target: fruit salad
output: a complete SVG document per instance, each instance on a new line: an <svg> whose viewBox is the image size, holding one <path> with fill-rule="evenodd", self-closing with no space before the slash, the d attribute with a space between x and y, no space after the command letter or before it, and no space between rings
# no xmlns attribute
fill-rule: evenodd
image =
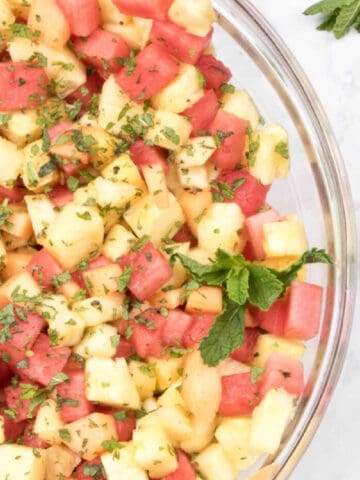
<svg viewBox="0 0 360 480"><path fill-rule="evenodd" d="M216 13L208 0L0 0L0 279L0 480L234 480L259 460L278 451L285 430L304 391L303 355L306 341L318 335L321 320L323 289L306 281L306 263L333 263L324 250L309 248L303 223L294 213L281 214L267 202L268 191L289 174L289 138L283 126L265 122L248 92L238 88L229 68L217 57L211 42Z"/></svg>

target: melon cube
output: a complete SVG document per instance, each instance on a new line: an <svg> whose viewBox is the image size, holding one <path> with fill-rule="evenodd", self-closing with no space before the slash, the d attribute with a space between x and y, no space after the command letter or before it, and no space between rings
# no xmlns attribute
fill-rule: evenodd
<svg viewBox="0 0 360 480"><path fill-rule="evenodd" d="M61 440L59 435L59 431L63 426L64 424L62 420L58 411L56 402L52 399L48 399L43 403L38 411L35 422L33 428L33 432L39 436L43 441L52 445L55 444L60 444Z"/></svg>
<svg viewBox="0 0 360 480"><path fill-rule="evenodd" d="M214 443L201 452L196 458L195 464L200 473L208 480L217 480L221 478L221 480L236 480L237 477L235 468L228 459L222 447L219 443Z"/></svg>
<svg viewBox="0 0 360 480"><path fill-rule="evenodd" d="M0 445L0 459L1 471L0 476L1 480L18 480L22 479L33 480L45 480L46 464L46 450L42 449L35 449L25 446L13 444L9 444L5 445Z"/></svg>
<svg viewBox="0 0 360 480"><path fill-rule="evenodd" d="M259 336L254 350L254 359L253 363L256 365L260 365L264 366L273 351L282 355L287 356L296 360L301 360L305 352L306 348L304 344L299 341L287 339L283 337L269 334L264 334Z"/></svg>
<svg viewBox="0 0 360 480"><path fill-rule="evenodd" d="M93 357L104 358L110 358L114 356L116 352L117 343L121 340L115 327L107 324L99 324L101 325L94 326L87 329L84 336L74 349L74 352L86 359Z"/></svg>

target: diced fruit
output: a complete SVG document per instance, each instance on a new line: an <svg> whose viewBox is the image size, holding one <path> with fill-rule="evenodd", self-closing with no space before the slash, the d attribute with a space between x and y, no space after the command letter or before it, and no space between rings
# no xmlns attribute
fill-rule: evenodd
<svg viewBox="0 0 360 480"><path fill-rule="evenodd" d="M63 475L67 476L71 474L80 461L79 457L73 452L67 448L63 446L56 445L49 448L46 452L46 480L55 480L59 479Z"/></svg>
<svg viewBox="0 0 360 480"><path fill-rule="evenodd" d="M10 184L10 185L16 181L21 172L22 164L24 160L23 152L19 149L18 149L17 145L6 139L1 137L0 140L0 182L1 186L5 187ZM22 200L22 198L11 198L11 200L16 201ZM5 192L7 191L2 189L1 194L3 197Z"/></svg>
<svg viewBox="0 0 360 480"><path fill-rule="evenodd" d="M122 270L117 263L111 263L102 267L96 268L82 272L83 280L91 296L100 296L104 295L118 291L117 284L117 280L122 274Z"/></svg>
<svg viewBox="0 0 360 480"><path fill-rule="evenodd" d="M141 358L145 358L150 355L157 357L160 357L163 349L162 334L162 330L166 321L165 318L154 310L147 310L139 315L132 323L132 332L131 341L134 346L136 352Z"/></svg>
<svg viewBox="0 0 360 480"><path fill-rule="evenodd" d="M231 77L231 72L221 61L217 59L212 55L203 55L199 60L196 65L204 77L205 79L207 89L212 89L218 91L222 85L227 83ZM235 115L237 114L233 112L228 112Z"/></svg>
<svg viewBox="0 0 360 480"><path fill-rule="evenodd" d="M45 234L47 227L56 219L57 213L54 208L53 204L44 193L37 195L25 195L25 201L30 218L35 236L38 238Z"/></svg>
<svg viewBox="0 0 360 480"><path fill-rule="evenodd" d="M213 137L208 136L206 137L198 137L190 139L176 155L176 160L178 164L181 168L193 167L202 166L208 161L216 149L216 143Z"/></svg>
<svg viewBox="0 0 360 480"><path fill-rule="evenodd" d="M3 387L7 384L11 377L12 376L12 372L8 363L2 360L0 360L0 387Z"/></svg>
<svg viewBox="0 0 360 480"><path fill-rule="evenodd" d="M114 356L116 352L117 343L121 340L115 327L107 324L101 324L87 329L81 341L76 346L73 350L84 358L98 357L103 358L110 358Z"/></svg>
<svg viewBox="0 0 360 480"><path fill-rule="evenodd" d="M157 391L161 392L167 389L172 384L180 377L183 370L184 361L182 356L183 352L181 348L179 354L175 347L170 352L170 358L158 359L160 358L150 358L151 363L153 363L157 384ZM171 353L173 352L174 358L171 357ZM167 351L166 347L164 350Z"/></svg>
<svg viewBox="0 0 360 480"><path fill-rule="evenodd" d="M54 286L52 281L55 277L63 272L62 268L55 258L44 248L43 248L34 255L31 260L26 269L31 273L34 278L42 287L51 289Z"/></svg>
<svg viewBox="0 0 360 480"><path fill-rule="evenodd" d="M0 298L4 297L8 299L9 302L12 302L16 293L24 294L25 292L28 297L36 297L41 294L41 290L39 286L35 281L29 272L25 271L15 274L5 282L0 288ZM20 305L26 303L16 298L16 300Z"/></svg>
<svg viewBox="0 0 360 480"><path fill-rule="evenodd" d="M268 311L262 311L259 309L254 309L254 315L255 319L258 323L259 327L271 334L282 336L284 335L284 328L286 316L288 305L287 301L280 299L273 304Z"/></svg>
<svg viewBox="0 0 360 480"><path fill-rule="evenodd" d="M288 299L288 305L284 328L284 336L292 338L306 340L315 337L318 333L320 326L323 294L323 290L321 286L303 282L296 281L292 282Z"/></svg>
<svg viewBox="0 0 360 480"><path fill-rule="evenodd" d="M75 302L73 306L73 311L77 312L79 316L83 319L88 327L97 325L108 322L117 320L121 315L124 299L124 295L119 293L113 293L105 296L97 297L93 297L83 300Z"/></svg>
<svg viewBox="0 0 360 480"><path fill-rule="evenodd" d="M145 163L141 161L138 148L135 155L135 146L140 146L137 141L130 150L131 156L128 154L122 154L117 157L101 171L103 177L115 183L128 183L145 192L146 191L146 187L137 166ZM143 155L149 159L149 149L144 150Z"/></svg>
<svg viewBox="0 0 360 480"><path fill-rule="evenodd" d="M38 32L38 37L39 41L53 48L63 48L66 44L70 37L70 30L69 25L62 11L59 7L56 0L34 0L31 3L27 24L34 32Z"/></svg>
<svg viewBox="0 0 360 480"><path fill-rule="evenodd" d="M84 37L88 36L96 29L100 22L100 8L97 0L56 0L60 8L63 12L69 24L70 30L73 35Z"/></svg>
<svg viewBox="0 0 360 480"><path fill-rule="evenodd" d="M273 222L277 222L280 220L280 216L274 209L270 209L263 212L252 214L245 221L246 232L249 240L249 244L253 255L256 259L263 259L266 257L266 253L264 249L264 225Z"/></svg>
<svg viewBox="0 0 360 480"><path fill-rule="evenodd" d="M254 364L259 365L265 365L268 359L272 352L276 352L283 355L287 356L296 360L301 360L302 357L306 349L303 343L296 340L292 340L279 336L268 334L261 334L258 339L255 347L254 360Z"/></svg>
<svg viewBox="0 0 360 480"><path fill-rule="evenodd" d="M46 466L46 451L42 449L37 449L37 455L34 455L34 448L13 444L7 445L0 445L0 463L2 466L2 470L1 474L4 479L15 480L25 478L28 480L45 480Z"/></svg>
<svg viewBox="0 0 360 480"><path fill-rule="evenodd" d="M181 310L170 310L166 317L166 321L162 330L162 338L164 345L174 346L179 345L183 345L184 335L189 329L193 322L192 317Z"/></svg>
<svg viewBox="0 0 360 480"><path fill-rule="evenodd" d="M260 333L257 328L247 328L245 329L243 345L237 348L231 355L232 358L240 362L251 363L253 359L255 346Z"/></svg>
<svg viewBox="0 0 360 480"><path fill-rule="evenodd" d="M40 448L44 448L44 449L49 447L49 444L48 444L42 440L41 439L38 435L33 432L34 422L32 421L28 421L26 425L25 429L22 435L21 440L23 445L37 449Z"/></svg>
<svg viewBox="0 0 360 480"><path fill-rule="evenodd" d="M65 423L69 423L80 419L85 416L89 415L93 411L94 407L86 398L85 385L85 375L83 371L79 370L67 370L66 373L68 377L68 381L60 384L57 388L57 395L58 403L60 406L60 416Z"/></svg>
<svg viewBox="0 0 360 480"><path fill-rule="evenodd" d="M170 20L176 24L185 28L189 33L200 36L206 36L212 28L212 25L216 19L215 13L210 0L199 0L195 3L190 3L185 0L174 0L171 5L168 14Z"/></svg>
<svg viewBox="0 0 360 480"><path fill-rule="evenodd" d="M211 313L200 313L192 315L193 319L193 322L191 326L184 336L184 346L187 348L191 348L197 345L203 338L207 336L210 329L213 324L215 319L215 315Z"/></svg>
<svg viewBox="0 0 360 480"><path fill-rule="evenodd" d="M26 388L21 386L15 387L10 385L4 389L5 400L7 408L17 413L13 420L17 423L21 422L35 415L38 409L30 410L30 399L24 398L26 390L31 388L33 384L35 392L38 387L34 384L30 383L26 384Z"/></svg>
<svg viewBox="0 0 360 480"><path fill-rule="evenodd" d="M142 401L153 396L156 388L156 379L154 371L152 364L147 364L144 362L134 360L129 363L129 370L132 377L136 385L139 394Z"/></svg>
<svg viewBox="0 0 360 480"><path fill-rule="evenodd" d="M214 91L210 89L211 90L206 90L202 98L196 103L189 108L188 108L181 114L188 118L191 123L192 127L192 132L191 134L193 137L200 136L202 132L206 131L215 118L219 107L219 103Z"/></svg>
<svg viewBox="0 0 360 480"><path fill-rule="evenodd" d="M130 148L131 156L134 162L138 167L148 165L156 165L160 164L163 168L166 172L168 168L162 152L160 148L152 147L148 145L142 140L137 140Z"/></svg>
<svg viewBox="0 0 360 480"><path fill-rule="evenodd" d="M251 382L251 377L250 373L244 373L240 374L236 374L222 377L221 381L222 385L222 395L218 413L222 416L229 416L250 415L260 401L259 391L259 387Z"/></svg>
<svg viewBox="0 0 360 480"><path fill-rule="evenodd" d="M117 6L121 13L132 16L135 16L147 18L152 18L160 20L166 19L166 13L169 7L173 0L153 0L150 2L147 0L114 0L113 3Z"/></svg>
<svg viewBox="0 0 360 480"><path fill-rule="evenodd" d="M252 427L250 437L250 447L254 452L274 454L279 447L284 431L293 411L293 396L281 389L279 390L270 390L260 404L253 412Z"/></svg>
<svg viewBox="0 0 360 480"><path fill-rule="evenodd" d="M217 443L214 443L201 452L196 458L195 464L197 468L207 480L217 480L220 478L223 480L236 480L236 470L227 457L221 445Z"/></svg>
<svg viewBox="0 0 360 480"><path fill-rule="evenodd" d="M38 118L38 112L34 109L26 110L14 111L6 124L0 126L1 133L9 140L15 143L19 148L24 147L27 143L31 143L41 137L42 131L37 122ZM11 165L6 165L11 174L12 171Z"/></svg>
<svg viewBox="0 0 360 480"><path fill-rule="evenodd" d="M64 424L57 409L57 405L55 401L51 399L48 399L41 405L37 413L33 428L33 432L41 438L45 442L52 445L61 443L61 440L59 436L59 431L63 426Z"/></svg>
<svg viewBox="0 0 360 480"><path fill-rule="evenodd" d="M102 454L101 458L102 464L105 470L106 476L108 480L118 480L127 471L131 479L132 480L148 480L148 476L144 469L135 461L135 448L132 442L122 444L120 449L116 449L114 452Z"/></svg>
<svg viewBox="0 0 360 480"><path fill-rule="evenodd" d="M126 407L136 409L140 408L140 399L134 381L131 376L125 360L117 358L115 361L108 359L94 357L87 360L86 365L86 395L88 400L103 403L101 404L117 407Z"/></svg>
<svg viewBox="0 0 360 480"><path fill-rule="evenodd" d="M73 201L74 193L67 188L68 187L57 185L51 191L48 195L51 201L54 205L56 207L60 208Z"/></svg>
<svg viewBox="0 0 360 480"><path fill-rule="evenodd" d="M291 216L280 221L267 223L263 224L264 240L263 245L266 257L299 256L303 254L308 249L308 244L303 223L296 216Z"/></svg>
<svg viewBox="0 0 360 480"><path fill-rule="evenodd" d="M205 448L210 444L213 439L216 426L217 422L215 420L209 423L209 421L204 418L199 420L195 418L192 422L192 435L181 443L181 449L190 454L193 453L197 453Z"/></svg>
<svg viewBox="0 0 360 480"><path fill-rule="evenodd" d="M196 480L196 473L194 468L187 455L182 452L183 451L178 451L178 467L176 471L164 477L163 480Z"/></svg>
<svg viewBox="0 0 360 480"><path fill-rule="evenodd" d="M181 388L182 381L180 379L168 387L158 398L158 403L159 407L175 406L179 406L185 408L185 404L180 392Z"/></svg>
<svg viewBox="0 0 360 480"><path fill-rule="evenodd" d="M154 125L153 127L149 128L145 139L149 142L163 148L176 151L180 149L182 145L184 145L190 136L192 128L188 119L180 115L173 112L161 110L157 110L154 115L153 121Z"/></svg>
<svg viewBox="0 0 360 480"><path fill-rule="evenodd" d="M221 103L224 110L237 116L242 119L248 120L253 130L256 130L260 122L260 116L258 111L252 99L248 93L244 90L239 90L235 89L234 91L225 93L221 98Z"/></svg>
<svg viewBox="0 0 360 480"><path fill-rule="evenodd" d="M26 421L17 423L7 415L4 412L4 407L0 411L0 420L2 424L3 428L3 432L5 437L5 441L11 442L15 443L22 434L26 426Z"/></svg>
<svg viewBox="0 0 360 480"><path fill-rule="evenodd" d="M268 359L265 366L265 370L261 375L259 382L261 396L264 397L269 390L274 389L282 388L292 395L299 396L303 393L304 387L304 379L303 366L301 362L279 354L275 352L273 352Z"/></svg>
<svg viewBox="0 0 360 480"><path fill-rule="evenodd" d="M124 226L117 224L109 231L105 239L102 250L103 254L107 257L113 261L116 261L123 256L128 254L130 250L132 245L136 244L136 237L130 232Z"/></svg>
<svg viewBox="0 0 360 480"><path fill-rule="evenodd" d="M206 286L190 292L186 304L186 312L206 312L216 314L220 314L223 309L223 293L221 288L215 287L206 287Z"/></svg>
<svg viewBox="0 0 360 480"><path fill-rule="evenodd" d="M199 222L207 208L212 204L212 198L211 194L209 190L202 191L185 191L178 196L178 200L185 215L187 223L193 235L197 237L198 233L198 228Z"/></svg>

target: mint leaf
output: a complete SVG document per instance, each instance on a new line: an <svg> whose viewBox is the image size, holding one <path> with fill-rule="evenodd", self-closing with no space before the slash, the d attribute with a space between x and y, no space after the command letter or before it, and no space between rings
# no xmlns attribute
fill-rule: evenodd
<svg viewBox="0 0 360 480"><path fill-rule="evenodd" d="M230 271L226 281L226 288L228 297L233 301L243 306L247 301L249 294L249 273L248 269L244 268L236 267Z"/></svg>
<svg viewBox="0 0 360 480"><path fill-rule="evenodd" d="M249 275L249 300L252 305L256 306L266 312L276 300L280 297L283 292L283 284L272 271L265 267L254 265L248 265Z"/></svg>
<svg viewBox="0 0 360 480"><path fill-rule="evenodd" d="M334 12L336 9L341 8L347 5L353 1L354 0L323 0L319 2L318 2L307 9L304 12L305 15L313 15L322 13L325 14Z"/></svg>
<svg viewBox="0 0 360 480"><path fill-rule="evenodd" d="M325 19L317 28L317 30L324 31L332 31L336 22L336 20L340 10L338 9L333 12L333 13L328 15Z"/></svg>
<svg viewBox="0 0 360 480"><path fill-rule="evenodd" d="M319 26L316 28L319 30L332 31L337 39L339 39L346 35L350 30L353 25L358 30L360 23L360 0L324 0L316 3L304 11L305 15L325 14L326 16Z"/></svg>
<svg viewBox="0 0 360 480"><path fill-rule="evenodd" d="M228 298L226 298L223 312L216 318L215 322L210 330L208 335L201 343L199 348L203 359L206 364L210 366L216 366L222 360L226 358L239 346L243 343L245 327L245 322L244 318L245 306L240 305Z"/></svg>
<svg viewBox="0 0 360 480"><path fill-rule="evenodd" d="M116 279L118 291L121 293L125 291L128 286L131 279L132 274L133 270L133 266L126 266L121 276L120 276Z"/></svg>
<svg viewBox="0 0 360 480"><path fill-rule="evenodd" d="M215 263L209 265L205 265L201 264L194 260L184 255L180 254L174 254L171 258L176 258L180 260L181 263L195 281L201 284L205 284L211 286L221 286L225 281L228 273L229 267L223 266L219 264Z"/></svg>
<svg viewBox="0 0 360 480"><path fill-rule="evenodd" d="M337 17L334 27L333 31L336 38L339 39L346 35L350 30L350 29L357 19L360 14L360 0L353 0L351 3L344 6Z"/></svg>

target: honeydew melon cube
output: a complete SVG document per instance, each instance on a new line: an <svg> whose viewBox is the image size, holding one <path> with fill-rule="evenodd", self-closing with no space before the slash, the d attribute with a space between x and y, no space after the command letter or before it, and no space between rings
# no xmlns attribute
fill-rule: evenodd
<svg viewBox="0 0 360 480"><path fill-rule="evenodd" d="M255 141L259 141L259 146L257 150L253 164L249 166L250 173L264 185L270 185L277 178L286 178L289 172L290 166L290 162L288 156L284 151L288 146L288 133L279 125L275 124L271 124L263 130L254 135Z"/></svg>
<svg viewBox="0 0 360 480"><path fill-rule="evenodd" d="M24 154L22 150L18 148L18 146L5 138L0 137L0 185L7 187L11 187L16 181L19 175L21 174L24 161Z"/></svg>
<svg viewBox="0 0 360 480"><path fill-rule="evenodd" d="M161 209L156 204L154 200L151 196L145 196L132 205L124 214L124 219L134 232L139 238L145 235L149 236L151 240L156 246L160 244L163 238L172 238L186 221L182 210L177 200L174 195L169 194L169 207Z"/></svg>
<svg viewBox="0 0 360 480"><path fill-rule="evenodd" d="M46 450L46 480L58 480L62 478L62 476L70 476L76 467L81 461L80 457L73 452L69 449L63 446L59 445L54 445Z"/></svg>
<svg viewBox="0 0 360 480"><path fill-rule="evenodd" d="M178 74L174 80L159 92L153 96L151 100L153 107L157 109L176 113L180 113L189 108L199 100L201 99L204 94L203 86L199 72L195 66L188 64L180 64Z"/></svg>
<svg viewBox="0 0 360 480"><path fill-rule="evenodd" d="M204 137L198 137L189 139L188 141L176 155L176 161L178 165L185 168L188 167L192 167L203 166L210 158L216 149L216 144L213 136L206 136Z"/></svg>
<svg viewBox="0 0 360 480"><path fill-rule="evenodd" d="M146 192L146 187L139 170L136 165L132 160L129 154L125 153L115 158L111 163L101 170L101 173L104 178L113 182L127 183L136 187L140 190Z"/></svg>
<svg viewBox="0 0 360 480"><path fill-rule="evenodd" d="M104 227L102 218L96 208L77 205L72 202L67 204L59 214L54 222L48 228L46 238L41 239L41 243L59 262L65 269L71 269L75 267L84 259L89 258L90 255L99 251L102 246L104 235Z"/></svg>
<svg viewBox="0 0 360 480"><path fill-rule="evenodd" d="M31 480L45 480L46 466L46 450L42 449L35 449L30 447L14 444L5 444L0 446L0 463L1 467L0 478L2 480L18 480L22 479Z"/></svg>
<svg viewBox="0 0 360 480"><path fill-rule="evenodd" d="M106 237L103 245L102 252L105 256L113 261L117 260L121 257L129 253L131 249L132 245L136 244L136 237L128 230L123 226L119 224L114 225L108 233Z"/></svg>
<svg viewBox="0 0 360 480"><path fill-rule="evenodd" d="M255 353L253 363L256 365L260 365L264 366L271 353L275 352L291 358L295 360L301 360L305 352L306 348L304 344L296 340L286 339L286 338L270 334L264 334L259 336L254 351Z"/></svg>
<svg viewBox="0 0 360 480"><path fill-rule="evenodd" d="M195 2L190 2L187 0L174 0L168 12L169 19L176 24L185 28L189 33L200 36L206 36L212 28L212 24L216 21L216 16L210 0L198 0Z"/></svg>
<svg viewBox="0 0 360 480"><path fill-rule="evenodd" d="M107 480L148 480L148 476L144 469L139 466L134 457L135 453L135 445L131 442L123 442L121 445L122 448L118 449L111 453L106 453L101 456L101 461L105 471Z"/></svg>
<svg viewBox="0 0 360 480"><path fill-rule="evenodd" d="M223 110L236 116L241 119L248 120L253 130L256 130L259 124L260 120L260 116L256 106L253 101L249 94L244 90L237 90L237 89L233 92L225 93L221 98L221 103Z"/></svg>
<svg viewBox="0 0 360 480"><path fill-rule="evenodd" d="M33 428L34 433L38 435L43 441L48 443L51 445L58 444L62 443L59 434L59 430L63 427L64 423L61 418L55 401L51 399L48 399L41 405L38 411L35 422Z"/></svg>
<svg viewBox="0 0 360 480"><path fill-rule="evenodd" d="M236 470L227 457L222 447L219 443L214 443L201 452L196 458L195 464L200 473L208 480L236 480L237 474Z"/></svg>
<svg viewBox="0 0 360 480"><path fill-rule="evenodd" d="M37 195L28 195L24 197L24 198L31 221L34 232L36 237L40 238L49 225L57 218L57 214L52 203L45 194L39 194Z"/></svg>
<svg viewBox="0 0 360 480"><path fill-rule="evenodd" d="M154 370L152 363L148 363L135 360L129 361L128 367L131 375L134 381L139 394L141 400L143 401L153 396L156 388L156 378Z"/></svg>
<svg viewBox="0 0 360 480"><path fill-rule="evenodd" d="M110 358L114 356L116 352L116 345L119 339L116 328L107 324L101 324L87 329L84 336L74 349L74 352L86 359L93 357L104 358Z"/></svg>
<svg viewBox="0 0 360 480"><path fill-rule="evenodd" d="M117 438L115 421L112 415L110 415L99 413L93 413L71 423L65 424L63 428L59 431L60 436L64 444L69 447L72 451L79 455L85 460L91 461L92 460L104 452L103 443Z"/></svg>
<svg viewBox="0 0 360 480"><path fill-rule="evenodd" d="M86 377L86 396L88 400L98 402L107 405L117 407L124 407L134 409L139 409L141 405L140 398L136 388L136 385L130 373L125 358L118 358L114 361L106 358L93 357L88 359L86 363L85 373Z"/></svg>
<svg viewBox="0 0 360 480"><path fill-rule="evenodd" d="M277 222L263 224L264 240L263 244L266 257L270 258L288 256L300 256L308 249L308 243L304 226L302 222L296 217L288 220L284 220Z"/></svg>
<svg viewBox="0 0 360 480"><path fill-rule="evenodd" d="M135 460L140 466L148 471L151 478L161 478L173 472L177 469L178 465L176 454L163 428L159 426L154 425L136 429L133 434L133 440L135 448Z"/></svg>
<svg viewBox="0 0 360 480"><path fill-rule="evenodd" d="M73 304L72 310L80 316L88 327L95 326L104 323L115 321L121 317L123 303L124 301L124 295L119 293L113 293L105 296L88 298Z"/></svg>
<svg viewBox="0 0 360 480"><path fill-rule="evenodd" d="M230 253L234 253L239 243L239 232L243 227L245 219L240 207L234 203L214 203L208 207L202 216L198 224L198 233L199 247L213 255L219 248Z"/></svg>
<svg viewBox="0 0 360 480"><path fill-rule="evenodd" d="M250 447L254 452L274 454L280 446L281 440L287 424L291 417L294 406L294 397L282 389L278 390L273 390L269 391L261 402L254 410L252 417L252 423L250 437Z"/></svg>
<svg viewBox="0 0 360 480"><path fill-rule="evenodd" d="M146 135L146 140L165 149L177 151L186 143L190 136L192 128L188 119L176 113L163 110L157 110L154 115L154 126L149 129Z"/></svg>

